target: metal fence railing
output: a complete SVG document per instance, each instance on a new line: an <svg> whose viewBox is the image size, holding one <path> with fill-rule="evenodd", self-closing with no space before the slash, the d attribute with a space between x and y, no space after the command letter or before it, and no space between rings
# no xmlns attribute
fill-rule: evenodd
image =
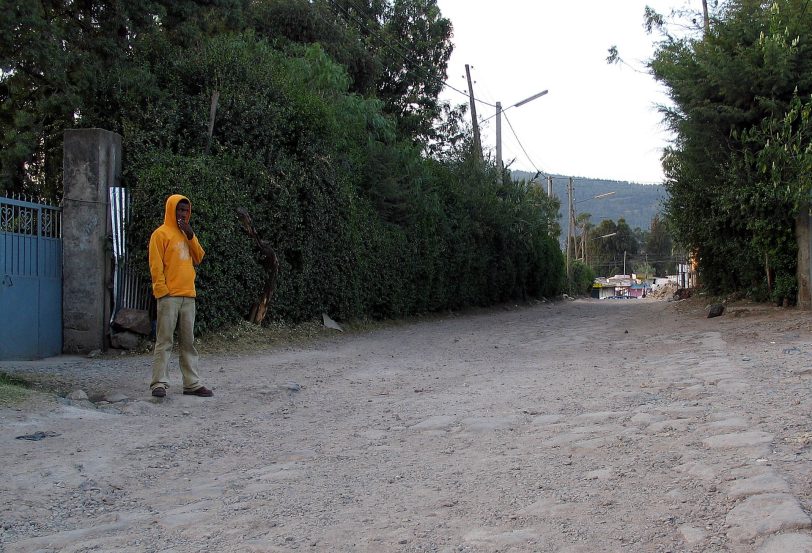
<svg viewBox="0 0 812 553"><path fill-rule="evenodd" d="M131 214L131 197L128 189L123 187L111 187L109 191L112 231L114 265L113 278L113 307L111 314L112 318L122 309L126 308L147 310L149 305L150 292L149 285L138 274L133 265L128 245L127 232L127 227Z"/></svg>
<svg viewBox="0 0 812 553"><path fill-rule="evenodd" d="M57 263L61 258L61 244L62 228L60 208L26 196L15 194L9 197L0 197L0 269L4 274L47 277L57 275L60 268Z"/></svg>

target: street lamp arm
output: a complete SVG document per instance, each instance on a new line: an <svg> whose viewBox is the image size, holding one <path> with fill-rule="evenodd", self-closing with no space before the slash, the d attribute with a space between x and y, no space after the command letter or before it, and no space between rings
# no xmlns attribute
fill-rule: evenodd
<svg viewBox="0 0 812 553"><path fill-rule="evenodd" d="M511 108L518 107L538 98L545 95L550 91L545 90L543 91L505 108L497 111L496 113L485 118L480 120L480 123L483 123L504 112Z"/></svg>
<svg viewBox="0 0 812 553"><path fill-rule="evenodd" d="M592 197L579 200L573 203L575 204L595 199L598 199L614 195L617 191L611 191L609 192L603 193Z"/></svg>
<svg viewBox="0 0 812 553"><path fill-rule="evenodd" d="M538 98L547 94L549 90L544 90L517 103L510 107L518 107Z"/></svg>

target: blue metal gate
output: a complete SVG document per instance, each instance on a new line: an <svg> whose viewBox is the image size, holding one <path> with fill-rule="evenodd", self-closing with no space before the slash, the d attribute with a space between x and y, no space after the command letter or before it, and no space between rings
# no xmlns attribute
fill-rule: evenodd
<svg viewBox="0 0 812 553"><path fill-rule="evenodd" d="M60 208L13 198L0 198L0 360L40 358L60 354L62 350L62 268L61 213Z"/></svg>

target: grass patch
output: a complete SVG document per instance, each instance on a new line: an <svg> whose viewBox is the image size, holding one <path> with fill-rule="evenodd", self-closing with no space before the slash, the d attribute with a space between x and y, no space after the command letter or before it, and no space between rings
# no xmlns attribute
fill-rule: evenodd
<svg viewBox="0 0 812 553"><path fill-rule="evenodd" d="M242 353L255 352L282 347L307 344L319 339L337 335L337 331L324 327L320 321L306 322L298 324L279 323L275 322L263 325L257 325L244 321L235 324L203 335L196 340L196 346L199 351L210 354L223 353Z"/></svg>
<svg viewBox="0 0 812 553"><path fill-rule="evenodd" d="M29 398L34 393L29 388L29 384L24 380L5 373L0 372L0 405L8 406L19 403Z"/></svg>
<svg viewBox="0 0 812 553"><path fill-rule="evenodd" d="M318 340L368 332L383 328L399 325L405 322L390 320L383 321L371 320L358 320L350 322L339 322L344 333L325 327L320 318L311 321L295 324L274 322L258 325L244 321L205 334L196 338L196 348L202 353L210 354L229 353L249 353L284 347L306 345Z"/></svg>

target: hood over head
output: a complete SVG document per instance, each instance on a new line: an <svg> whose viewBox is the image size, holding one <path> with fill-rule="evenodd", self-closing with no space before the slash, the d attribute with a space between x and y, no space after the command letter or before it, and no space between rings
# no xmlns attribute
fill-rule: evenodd
<svg viewBox="0 0 812 553"><path fill-rule="evenodd" d="M177 227L176 210L177 204L182 200L189 202L190 209L189 210L189 214L186 218L186 222L189 222L191 215L191 203L187 197L179 194L173 194L167 198L165 208L164 224L167 225Z"/></svg>

